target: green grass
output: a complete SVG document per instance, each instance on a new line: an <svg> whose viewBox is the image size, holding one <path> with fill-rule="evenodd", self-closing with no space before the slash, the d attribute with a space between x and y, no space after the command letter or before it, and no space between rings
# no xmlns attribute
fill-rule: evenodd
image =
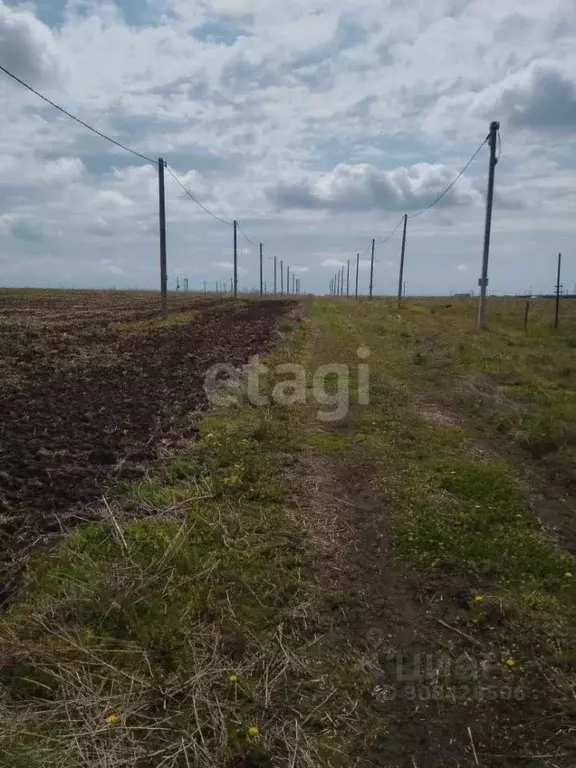
<svg viewBox="0 0 576 768"><path fill-rule="evenodd" d="M258 411L249 406L211 415L202 422L200 439L145 480L124 488L104 511L107 521L82 528L65 538L52 554L37 553L30 562L20 600L0 621L0 646L4 661L0 707L0 745L5 766L195 765L210 766L268 765L269 757L301 765L346 765L338 750L360 716L349 703L363 674L336 647L318 607L322 598L305 568L311 557L306 524L298 504L294 458L302 450L295 431L287 429L285 412ZM305 325L291 332L280 353L283 359L296 355L308 339Z"/></svg>
<svg viewBox="0 0 576 768"><path fill-rule="evenodd" d="M19 601L0 621L0 647L4 661L0 703L0 748L6 766L160 766L348 766L373 764L376 735L383 744L396 717L400 732L414 720L413 704L380 701L377 688L388 657L413 651L396 616L408 602L419 651L471 658L484 669L481 682L497 692L510 685L525 695L522 701L487 703L461 694L459 676L439 681L445 699L420 704L424 742L441 722L439 743L448 750L450 724L471 727L482 768L510 765L555 750L554 765L567 768L575 687L573 641L576 624L576 562L540 514L543 489L560 505L575 505L570 475L576 419L571 361L576 324L572 315L558 334L549 329L547 305L536 305L529 333L523 333L520 303L491 301L488 333L474 332L474 306L467 301L411 301L399 312L390 301L340 301L317 299L299 328L286 327L282 343L266 363L302 362L310 376L323 363L349 364L353 397L345 419L332 423L317 420L318 404L254 407L243 399L238 407L206 417L199 438L140 482L121 488L103 509L104 522L75 531L52 552L33 555ZM359 346L370 347L371 403L359 406L355 395ZM428 750L415 737L401 746L406 759L423 765ZM456 758L462 766L473 762L467 734ZM537 439L551 445L551 451L533 450ZM272 376L264 390L270 392L282 376ZM431 765L454 765L444 756Z"/></svg>

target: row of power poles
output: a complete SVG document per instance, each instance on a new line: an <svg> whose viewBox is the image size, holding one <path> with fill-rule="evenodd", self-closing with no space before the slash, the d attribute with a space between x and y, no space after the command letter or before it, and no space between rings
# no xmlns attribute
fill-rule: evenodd
<svg viewBox="0 0 576 768"><path fill-rule="evenodd" d="M168 282L167 259L166 218L165 171L167 164L163 158L158 158L159 217L160 243L160 276L161 298L161 313L163 317L168 317ZM281 260L280 265L280 295L301 294L301 281L291 270L290 266L286 266L286 275L284 271L284 266ZM233 227L233 275L230 280L230 293L236 298L238 294L238 234L239 224L235 219L232 223ZM260 296L264 295L267 285L264 281L263 254L263 244L259 243L260 261ZM277 258L274 256L274 295L276 296L278 292L277 288L278 268ZM184 277L182 287L180 283L180 278L177 278L177 290L188 290L188 279ZM216 282L216 292L227 292L227 284L223 282ZM204 292L208 291L205 281L204 283ZM284 290L284 276L286 280Z"/></svg>
<svg viewBox="0 0 576 768"><path fill-rule="evenodd" d="M490 151L488 187L484 236L484 244L481 277L479 281L480 293L477 324L479 329L485 327L486 302L487 298L489 256L494 188L495 168L498 161L496 154L500 123L492 121L487 139ZM160 251L160 271L162 316L166 317L168 312L167 297L168 282L167 267L165 189L164 174L166 164L162 157L158 159L159 189ZM344 287L346 283L346 295L350 296L350 259L334 276L330 282L330 293L334 295L344 295ZM284 264L280 261L280 294L300 293L300 280L290 273L290 267L286 266L286 291L284 291ZM398 305L402 303L404 280L403 281L408 217L405 213L403 221L403 229L398 288ZM238 222L233 220L233 247L234 251L233 276L231 283L231 291L236 298L238 294ZM369 297L373 296L374 257L375 243L373 239L370 272ZM263 268L263 245L260 243L260 294L264 295ZM274 295L277 295L277 261L274 257ZM358 296L358 277L360 256L356 257L356 282L355 295Z"/></svg>
<svg viewBox="0 0 576 768"><path fill-rule="evenodd" d="M498 142L500 125L496 120L490 123L489 133L486 140L490 150L488 184L481 276L479 280L480 289L477 322L477 327L482 330L485 326L488 280L488 272L494 190L495 170L498 160L496 155ZM330 294L339 296L350 295L350 284L349 277L350 259L346 265L341 267L330 281ZM403 218L403 228L397 296L398 306L400 306L405 292L404 287L404 270L408 221L409 217L406 213ZM369 295L371 299L373 295L374 243L373 240L371 261ZM355 295L358 295L358 281L359 255L356 257L356 286ZM560 283L560 277L558 277L558 286Z"/></svg>
<svg viewBox="0 0 576 768"><path fill-rule="evenodd" d="M350 270L351 260L347 260L346 265L342 265L330 280L330 284L329 291L331 295L341 296L345 296L349 297L351 293ZM374 258L375 254L375 241L373 238L371 246L371 261L370 272L369 295L371 299L373 295ZM354 296L358 298L359 287L360 253L356 255L355 272Z"/></svg>

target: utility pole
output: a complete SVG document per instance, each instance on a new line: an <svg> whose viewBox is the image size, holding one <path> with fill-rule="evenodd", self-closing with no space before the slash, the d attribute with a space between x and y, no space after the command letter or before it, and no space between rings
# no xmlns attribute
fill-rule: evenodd
<svg viewBox="0 0 576 768"><path fill-rule="evenodd" d="M176 291L178 292L180 289L180 284L178 276L176 279Z"/></svg>
<svg viewBox="0 0 576 768"><path fill-rule="evenodd" d="M484 241L482 270L482 274L479 281L480 293L478 311L477 328L482 330L485 326L486 300L488 281L488 271L490 244L494 186L495 168L497 163L496 152L497 137L500 125L496 120L490 123L490 130L488 138L490 151L488 189L487 196Z"/></svg>
<svg viewBox="0 0 576 768"><path fill-rule="evenodd" d="M358 298L359 282L359 267L360 255L358 252L356 260L356 271L355 292L355 296L356 300Z"/></svg>
<svg viewBox="0 0 576 768"><path fill-rule="evenodd" d="M295 293L296 291L296 279L294 273L292 273L292 293Z"/></svg>
<svg viewBox="0 0 576 768"><path fill-rule="evenodd" d="M163 158L160 157L158 161L159 197L159 218L160 240L160 267L161 289L161 314L165 319L168 315L167 290L168 277L167 274L167 254L166 231L165 183L164 175L164 171L166 164Z"/></svg>
<svg viewBox="0 0 576 768"><path fill-rule="evenodd" d="M404 216L404 223L402 241L401 251L400 266L398 288L398 307L400 307L402 302L403 290L404 263L405 261L405 253L407 230L407 225L408 217L406 213Z"/></svg>
<svg viewBox="0 0 576 768"><path fill-rule="evenodd" d="M288 296L290 293L290 266L287 266L286 285L286 292Z"/></svg>
<svg viewBox="0 0 576 768"><path fill-rule="evenodd" d="M234 233L234 265L233 290L234 298L237 298L238 282L238 274L237 251L237 230L238 224L235 219L233 223Z"/></svg>
<svg viewBox="0 0 576 768"><path fill-rule="evenodd" d="M263 294L263 245L264 244L260 243L260 296L264 295Z"/></svg>
<svg viewBox="0 0 576 768"><path fill-rule="evenodd" d="M284 273L283 260L281 260L280 263L280 268L281 288L281 295L285 294L284 293Z"/></svg>
<svg viewBox="0 0 576 768"><path fill-rule="evenodd" d="M558 255L557 273L556 296L555 317L554 328L558 330L559 324L560 302L561 293L562 289L561 280L561 268L562 256L560 252Z"/></svg>
<svg viewBox="0 0 576 768"><path fill-rule="evenodd" d="M373 278L374 266L375 244L375 239L372 240L371 259L370 277L369 292L369 297L373 299Z"/></svg>
<svg viewBox="0 0 576 768"><path fill-rule="evenodd" d="M340 296L340 283L341 273L340 268L337 273L336 282L336 295Z"/></svg>
<svg viewBox="0 0 576 768"><path fill-rule="evenodd" d="M277 257L274 257L274 297L276 297L277 293Z"/></svg>
<svg viewBox="0 0 576 768"><path fill-rule="evenodd" d="M347 285L346 294L348 298L349 296L350 282L350 260L347 260Z"/></svg>
<svg viewBox="0 0 576 768"><path fill-rule="evenodd" d="M206 281L203 281L203 286L205 295L207 292L207 285Z"/></svg>

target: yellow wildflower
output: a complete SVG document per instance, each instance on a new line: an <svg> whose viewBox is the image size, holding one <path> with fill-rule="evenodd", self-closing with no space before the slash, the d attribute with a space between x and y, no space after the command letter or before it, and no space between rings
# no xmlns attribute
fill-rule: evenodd
<svg viewBox="0 0 576 768"><path fill-rule="evenodd" d="M231 673L228 678L228 679L230 683L234 683L237 682L238 678L236 674L232 673Z"/></svg>
<svg viewBox="0 0 576 768"><path fill-rule="evenodd" d="M506 665L509 667L513 667L516 665L516 661L512 658L508 658L506 661Z"/></svg>
<svg viewBox="0 0 576 768"><path fill-rule="evenodd" d="M573 577L573 576L572 572L567 571L564 575L565 578L569 579Z"/></svg>
<svg viewBox="0 0 576 768"><path fill-rule="evenodd" d="M247 728L247 735L250 737L254 737L258 736L259 732L258 728L254 726L250 726L252 727Z"/></svg>
<svg viewBox="0 0 576 768"><path fill-rule="evenodd" d="M116 724L119 720L119 716L115 714L111 714L105 718L105 722L110 726Z"/></svg>
<svg viewBox="0 0 576 768"><path fill-rule="evenodd" d="M480 595L476 595L474 598L474 602L479 603L485 602L483 601L485 600L484 596Z"/></svg>

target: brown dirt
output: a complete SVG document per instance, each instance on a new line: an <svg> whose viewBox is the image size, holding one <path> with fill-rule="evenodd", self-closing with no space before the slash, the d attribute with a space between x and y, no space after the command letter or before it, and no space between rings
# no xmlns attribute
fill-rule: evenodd
<svg viewBox="0 0 576 768"><path fill-rule="evenodd" d="M275 341L277 320L294 308L292 303L271 301L229 303L196 301L193 308L198 311L192 323L138 332L120 332L112 327L120 315L131 321L142 315L141 302L130 310L124 297L122 306L93 302L78 325L72 320L70 295L51 296L44 326L17 321L0 323L0 351L6 372L0 390L0 604L10 596L14 579L29 550L63 528L86 517L84 506L100 497L113 483L135 478L168 447L195 435L195 413L207 406L203 383L205 371L217 361L239 366ZM22 314L42 311L45 298L20 297ZM69 316L64 326L53 322L64 314ZM10 296L12 311L17 308L16 298ZM158 314L156 307L145 311Z"/></svg>

